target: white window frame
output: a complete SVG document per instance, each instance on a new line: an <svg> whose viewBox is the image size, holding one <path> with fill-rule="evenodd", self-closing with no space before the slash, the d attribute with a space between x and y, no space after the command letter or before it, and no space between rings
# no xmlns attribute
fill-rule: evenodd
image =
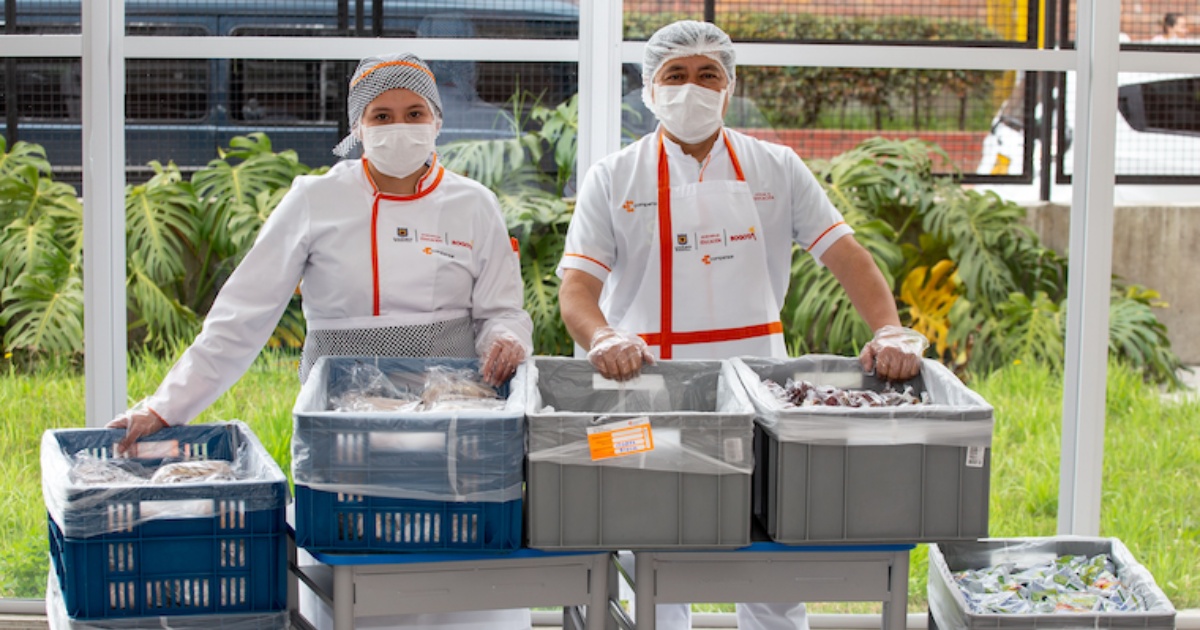
<svg viewBox="0 0 1200 630"><path fill-rule="evenodd" d="M621 40L621 3L607 0L580 0L580 40L478 40L419 38L125 37L123 0L86 0L81 35L0 35L0 57L82 57L84 72L85 289L87 426L101 426L126 406L123 189L125 149L123 127L124 62L128 59L210 59L216 53L229 58L309 59L319 49L323 58L354 60L403 48L429 60L499 60L521 62L563 61L580 63L580 172L620 145L620 64L641 62L642 43ZM1120 3L1109 0L1078 0L1075 50L1036 50L1003 48L737 43L738 62L745 65L788 66L800 60L811 66L1077 72L1075 178L1071 216L1067 343L1064 375L1063 432L1058 530L1063 534L1095 535L1099 533L1107 359L1107 319L1112 257L1116 72L1200 73L1200 54L1171 52L1119 52Z"/></svg>

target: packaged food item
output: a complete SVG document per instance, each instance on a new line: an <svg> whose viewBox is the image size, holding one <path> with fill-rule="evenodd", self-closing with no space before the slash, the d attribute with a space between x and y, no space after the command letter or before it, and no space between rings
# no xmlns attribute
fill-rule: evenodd
<svg viewBox="0 0 1200 630"><path fill-rule="evenodd" d="M833 386L818 385L806 380L798 380L788 379L784 387L769 379L763 381L771 393L786 406L798 407L809 406L833 406L857 408L870 407L892 407L906 405L926 404L925 394L918 396L910 385L906 385L902 391L896 391L889 386L883 391L878 392L868 389L845 389Z"/></svg>
<svg viewBox="0 0 1200 630"><path fill-rule="evenodd" d="M1035 613L1129 612L1147 610L1145 603L1120 577L1115 565L1105 553L1092 556L1060 556L1051 562L1027 566L1005 563L980 569L970 569L952 574L972 612L981 614L992 613L1024 614Z"/></svg>
<svg viewBox="0 0 1200 630"><path fill-rule="evenodd" d="M228 462L221 460L202 460L198 461L175 462L161 466L150 479L151 483L159 484L232 481L237 479L235 472Z"/></svg>

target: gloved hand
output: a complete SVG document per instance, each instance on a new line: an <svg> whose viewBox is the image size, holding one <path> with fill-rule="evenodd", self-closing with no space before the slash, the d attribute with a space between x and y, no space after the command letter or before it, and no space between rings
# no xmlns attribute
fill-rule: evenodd
<svg viewBox="0 0 1200 630"><path fill-rule="evenodd" d="M107 423L106 428L123 428L128 429L126 435L118 444L116 448L117 454L129 457L136 456L136 444L139 439L152 434L167 426L169 426L164 419L146 405L144 399L125 412Z"/></svg>
<svg viewBox="0 0 1200 630"><path fill-rule="evenodd" d="M502 384L514 374L519 364L524 361L526 352L524 347L515 335L507 331L499 331L492 334L479 371L485 383L494 387Z"/></svg>
<svg viewBox="0 0 1200 630"><path fill-rule="evenodd" d="M628 380L638 375L644 363L651 364L655 363L655 359L646 343L638 335L608 327L601 327L595 331L592 337L589 351L587 356L592 365L606 378L618 380Z"/></svg>
<svg viewBox="0 0 1200 630"><path fill-rule="evenodd" d="M909 328L887 324L876 331L873 340L867 343L862 350L859 357L864 372L873 373L883 379L899 381L911 378L920 372L922 355L929 345L928 340L920 333Z"/></svg>

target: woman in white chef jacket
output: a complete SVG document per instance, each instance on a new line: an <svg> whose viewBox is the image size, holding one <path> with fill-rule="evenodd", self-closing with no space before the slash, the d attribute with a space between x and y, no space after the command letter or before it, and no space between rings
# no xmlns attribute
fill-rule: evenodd
<svg viewBox="0 0 1200 630"><path fill-rule="evenodd" d="M518 263L495 196L480 184L444 169L433 147L442 121L442 107L434 76L424 61L408 53L363 59L350 81L348 108L352 132L333 151L343 157L361 142L364 158L341 161L324 175L300 177L264 224L253 247L223 287L206 318L202 332L173 367L154 394L108 424L129 431L118 448L128 450L136 440L163 427L188 423L243 375L269 337L299 284L308 328L300 366L301 382L319 356L340 355L480 357L482 377L492 385L505 381L532 350L532 322L523 308L523 287ZM523 629L531 626L528 609L356 619L357 628ZM314 615L324 628L330 624L327 608Z"/></svg>

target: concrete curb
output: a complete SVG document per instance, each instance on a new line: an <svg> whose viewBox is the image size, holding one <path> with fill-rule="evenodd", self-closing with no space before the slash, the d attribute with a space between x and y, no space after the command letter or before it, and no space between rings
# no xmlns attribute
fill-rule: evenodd
<svg viewBox="0 0 1200 630"><path fill-rule="evenodd" d="M878 630L881 626L881 619L879 615L869 614L812 614L808 616L810 630ZM692 628L737 628L736 615L729 613L694 613ZM548 611L534 611L532 615L533 625L536 630L561 628L561 613ZM1176 630L1200 630L1200 608L1177 611ZM908 613L906 626L910 630L927 630L927 615L923 613Z"/></svg>

